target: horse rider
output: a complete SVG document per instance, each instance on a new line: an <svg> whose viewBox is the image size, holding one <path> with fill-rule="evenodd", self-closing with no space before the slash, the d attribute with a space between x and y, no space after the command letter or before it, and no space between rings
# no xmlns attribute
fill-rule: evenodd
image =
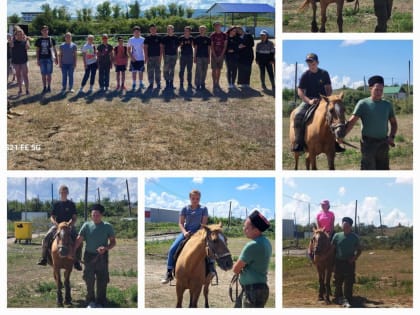
<svg viewBox="0 0 420 315"><path fill-rule="evenodd" d="M336 255L335 258L335 268L334 272L335 286L335 302L345 307L351 307L353 292L353 285L355 281L355 262L362 252L358 235L352 232L352 228L353 220L349 217L344 217L342 220L342 232L337 232L332 239L332 244L335 248ZM343 291L343 283L344 285L344 294Z"/></svg>
<svg viewBox="0 0 420 315"><path fill-rule="evenodd" d="M331 240L334 234L334 229L335 217L334 213L330 210L330 204L329 200L324 200L320 203L321 207L321 211L317 214L316 218L317 222L317 229L324 229L325 232L330 236L330 240ZM313 261L314 257L314 255L313 250L310 243L308 251L311 261Z"/></svg>
<svg viewBox="0 0 420 315"><path fill-rule="evenodd" d="M308 70L303 73L300 79L298 90L298 95L303 102L297 107L294 120L295 142L293 149L294 152L304 152L305 122L305 114L311 106L318 105L320 95L329 96L332 94L331 80L328 72L318 67L319 63L318 56L314 53L309 53L306 57L306 62L308 66ZM342 152L345 150L339 146L336 141L336 152Z"/></svg>
<svg viewBox="0 0 420 315"><path fill-rule="evenodd" d="M361 100L357 103L352 115L349 120L346 127L346 134L350 132L353 127L360 118L362 121L362 129L361 150L362 154L361 165L361 170L389 170L389 146L395 146L394 140L398 127L393 107L391 103L383 99L384 80L382 76L375 75L368 79L368 83L370 91L370 97ZM388 135L388 122L391 128Z"/></svg>
<svg viewBox="0 0 420 315"><path fill-rule="evenodd" d="M87 293L86 300L89 308L101 308L106 305L107 301L106 296L108 282L109 284L108 254L110 250L116 246L115 232L111 224L102 220L105 209L101 204L94 204L91 208L91 221L88 221L83 224L78 234L75 246L78 248L85 241L86 243L84 257L85 269L83 275L87 289ZM95 297L95 280L96 282L96 300Z"/></svg>
<svg viewBox="0 0 420 315"><path fill-rule="evenodd" d="M390 19L392 10L393 2L393 0L374 0L374 6L375 14L377 18L377 24L375 28L375 32L387 32L387 21Z"/></svg>
<svg viewBox="0 0 420 315"><path fill-rule="evenodd" d="M77 236L77 233L75 228L75 224L77 220L77 214L75 205L72 201L67 199L69 192L68 186L62 185L59 188L60 200L53 204L52 214L51 212L50 220L53 225L48 231L43 240L42 245L42 256L37 265L47 266L47 258L53 241L56 233L58 224L62 222L67 222L72 219L72 226L71 235L74 242ZM82 247L81 249L76 250L74 268L80 271L83 269L80 264L81 254Z"/></svg>
<svg viewBox="0 0 420 315"><path fill-rule="evenodd" d="M165 277L161 280L161 284L166 284L173 280L173 271L175 267L175 263L174 256L178 248L183 241L188 238L200 229L202 224L207 224L208 218L208 208L200 205L201 192L197 190L193 190L189 193L190 205L186 206L181 210L179 218L179 225L181 232L176 238L169 249L167 261L167 271ZM207 261L207 266L212 277L215 275L214 261Z"/></svg>
<svg viewBox="0 0 420 315"><path fill-rule="evenodd" d="M238 259L233 267L233 272L239 276L239 281L242 287L242 291L237 298L235 303L235 307L239 308L243 307L248 308L263 308L268 299L269 293L269 289L267 283L267 273L272 252L272 248L270 242L262 233L268 229L270 225L267 219L256 209L255 209L244 222L243 231L245 236L251 240L244 246Z"/></svg>

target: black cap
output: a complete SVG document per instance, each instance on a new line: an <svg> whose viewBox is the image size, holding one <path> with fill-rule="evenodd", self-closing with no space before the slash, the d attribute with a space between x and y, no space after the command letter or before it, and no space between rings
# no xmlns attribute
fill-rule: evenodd
<svg viewBox="0 0 420 315"><path fill-rule="evenodd" d="M342 223L346 222L352 226L353 222L353 220L349 217L343 217L342 222Z"/></svg>
<svg viewBox="0 0 420 315"><path fill-rule="evenodd" d="M91 207L91 211L97 210L98 211L102 214L103 214L105 210L103 206L100 204L93 204Z"/></svg>
<svg viewBox="0 0 420 315"><path fill-rule="evenodd" d="M308 62L308 61L312 62L313 61L318 62L318 56L314 53L309 53L306 57L305 61Z"/></svg>
<svg viewBox="0 0 420 315"><path fill-rule="evenodd" d="M249 218L252 224L258 229L262 232L263 232L269 228L270 224L268 220L257 210L254 210L249 216Z"/></svg>
<svg viewBox="0 0 420 315"><path fill-rule="evenodd" d="M380 84L384 85L384 78L382 76L376 75L374 76L373 76L368 79L368 83L369 87L371 87L376 84Z"/></svg>

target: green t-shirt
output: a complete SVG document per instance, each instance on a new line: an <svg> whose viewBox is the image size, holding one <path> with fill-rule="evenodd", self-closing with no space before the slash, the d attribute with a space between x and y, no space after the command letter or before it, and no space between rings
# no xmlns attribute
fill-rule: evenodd
<svg viewBox="0 0 420 315"><path fill-rule="evenodd" d="M90 253L97 253L96 249L101 246L107 246L109 237L115 236L115 234L112 225L107 222L101 222L100 224L96 224L92 221L88 221L83 224L80 230L79 234L83 237L86 242L85 250Z"/></svg>
<svg viewBox="0 0 420 315"><path fill-rule="evenodd" d="M260 283L267 283L267 273L272 252L272 248L270 242L265 236L262 235L247 243L244 247L239 257L239 259L246 263L246 265L240 274L240 284L245 285Z"/></svg>
<svg viewBox="0 0 420 315"><path fill-rule="evenodd" d="M347 260L356 255L356 251L360 250L360 242L359 238L356 234L352 232L346 235L342 232L339 232L333 235L332 243L336 248L336 258L342 260Z"/></svg>
<svg viewBox="0 0 420 315"><path fill-rule="evenodd" d="M353 112L353 115L360 117L362 121L362 135L374 138L381 139L386 138L388 134L388 122L390 118L395 117L395 115L392 104L386 100L374 101L370 97L361 100L357 103L355 108Z"/></svg>

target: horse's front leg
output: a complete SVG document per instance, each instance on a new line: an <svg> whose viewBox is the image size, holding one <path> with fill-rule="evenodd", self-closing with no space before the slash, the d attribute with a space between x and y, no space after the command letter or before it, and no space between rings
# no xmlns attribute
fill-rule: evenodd
<svg viewBox="0 0 420 315"><path fill-rule="evenodd" d="M311 32L318 32L319 29L318 28L316 20L316 11L317 9L316 4L316 0L312 0L312 4L313 14L311 28Z"/></svg>
<svg viewBox="0 0 420 315"><path fill-rule="evenodd" d="M325 298L326 304L330 304L331 303L330 299L331 293L331 285L330 285L332 273L332 268L328 268L326 272L325 287L326 285L326 296Z"/></svg>
<svg viewBox="0 0 420 315"><path fill-rule="evenodd" d="M308 154L306 160L306 169L309 170L317 170L316 158L316 154L312 152L308 152Z"/></svg>
<svg viewBox="0 0 420 315"><path fill-rule="evenodd" d="M205 301L204 306L205 308L209 308L208 296L209 294L209 288L210 282L209 282L205 284L203 289L203 293Z"/></svg>
<svg viewBox="0 0 420 315"><path fill-rule="evenodd" d="M63 302L67 305L71 305L72 303L71 291L70 282L70 278L71 270L65 270L64 276L65 278L64 282L65 294L65 302Z"/></svg>
<svg viewBox="0 0 420 315"><path fill-rule="evenodd" d="M177 280L176 290L177 296L177 303L176 307L178 308L182 308L183 296L185 289L179 285Z"/></svg>
<svg viewBox="0 0 420 315"><path fill-rule="evenodd" d="M320 32L324 32L326 31L326 27L325 27L327 20L327 4L321 1L320 3L321 7L321 25Z"/></svg>
<svg viewBox="0 0 420 315"><path fill-rule="evenodd" d="M344 0L339 0L341 1L337 1L337 21L338 29L340 33L343 32L343 18L342 11L343 13Z"/></svg>
<svg viewBox="0 0 420 315"><path fill-rule="evenodd" d="M333 147L334 152L327 154L327 158L329 170L335 170L335 148Z"/></svg>
<svg viewBox="0 0 420 315"><path fill-rule="evenodd" d="M319 285L319 290L318 301L323 301L324 299L325 290L324 279L324 271L319 269L318 268Z"/></svg>
<svg viewBox="0 0 420 315"><path fill-rule="evenodd" d="M62 307L63 307L63 303L62 288L63 285L61 279L60 269L54 269L54 277L56 284L56 292L57 300L56 298L57 306Z"/></svg>

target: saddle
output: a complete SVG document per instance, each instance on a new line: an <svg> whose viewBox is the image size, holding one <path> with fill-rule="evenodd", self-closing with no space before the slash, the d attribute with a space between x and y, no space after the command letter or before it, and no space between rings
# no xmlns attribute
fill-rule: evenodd
<svg viewBox="0 0 420 315"><path fill-rule="evenodd" d="M309 107L304 116L304 117L303 121L305 126L313 116L320 103L319 101L316 105L309 106Z"/></svg>
<svg viewBox="0 0 420 315"><path fill-rule="evenodd" d="M176 263L179 256L186 243L188 242L189 238L189 237L185 239L179 244L179 245L174 255L173 254L174 264L174 268L176 265ZM174 269L175 271L175 268Z"/></svg>

